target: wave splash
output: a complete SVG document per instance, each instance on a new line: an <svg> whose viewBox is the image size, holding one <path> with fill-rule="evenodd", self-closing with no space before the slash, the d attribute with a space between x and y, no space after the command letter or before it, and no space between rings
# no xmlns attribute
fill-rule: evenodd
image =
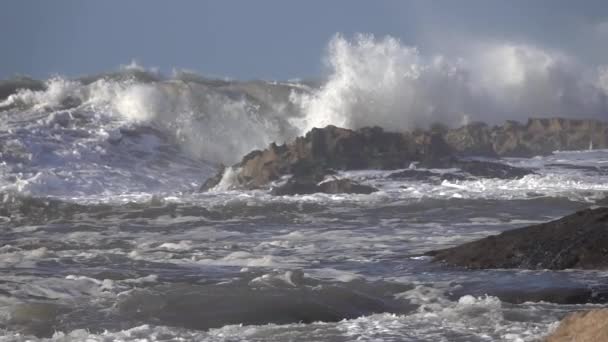
<svg viewBox="0 0 608 342"><path fill-rule="evenodd" d="M327 61L330 74L327 82L318 91L304 95L297 99L305 113L300 125L304 130L330 124L352 128L377 125L387 129L401 130L425 127L432 123L440 122L450 126L474 121L499 122L509 119L521 120L534 116L580 116L601 118L608 109L608 70L606 66L586 67L569 57L555 51L548 51L529 45L508 43L479 45L468 57L456 58L441 55L427 56L414 47L404 45L397 39L389 36L377 39L372 35L359 34L351 41L338 34L329 43Z"/></svg>

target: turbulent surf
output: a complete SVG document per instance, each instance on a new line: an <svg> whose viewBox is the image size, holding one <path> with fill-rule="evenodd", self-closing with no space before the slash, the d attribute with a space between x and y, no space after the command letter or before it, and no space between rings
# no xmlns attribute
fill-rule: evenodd
<svg viewBox="0 0 608 342"><path fill-rule="evenodd" d="M445 129L481 119L492 124L538 114L542 116L570 116L575 108L590 118L606 119L606 70L586 70L565 56L520 45L491 47L467 61L426 55L390 37L379 39L362 34L351 41L337 35L328 45L328 76L314 81L246 81L208 78L178 69L169 76L132 64L114 72L76 78L57 76L43 81L20 77L0 82L0 316L0 340L118 340L285 341L290 340L535 341L545 336L566 313L597 305L601 300L580 293L603 293L606 271L470 270L433 263L424 253L525 226L555 219L603 202L608 190L608 150L584 142L588 148L526 158L513 156L500 159L474 156L450 167L415 163L382 169L332 169L331 180L347 179L369 187L367 193L312 193L288 195L264 187L246 188L233 186L239 170L227 168L207 193L198 189L224 165L232 166L252 151L291 142L314 127L333 125L353 129L377 125L390 132ZM495 70L496 63L510 66L508 76ZM288 175L278 175L271 185L284 184Z"/></svg>

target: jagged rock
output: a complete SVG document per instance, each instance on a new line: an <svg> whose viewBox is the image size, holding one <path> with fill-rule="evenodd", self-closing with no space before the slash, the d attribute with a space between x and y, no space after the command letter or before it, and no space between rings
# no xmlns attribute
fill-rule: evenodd
<svg viewBox="0 0 608 342"><path fill-rule="evenodd" d="M235 186L243 188L262 188L285 175L294 174L312 174L316 180L322 180L328 170L382 169L386 170L407 168L411 162L419 162L423 165L439 165L446 168L458 167L475 176L506 178L519 178L533 172L496 163L463 161L457 158L465 156L480 156L491 157L512 156L527 157L548 154L556 150L586 149L591 145L596 148L608 148L608 124L595 120L584 120L554 118L550 119L530 119L525 125L510 120L502 126L491 127L482 123L476 123L452 130L434 127L427 131L419 130L401 133L387 132L377 126L353 130L329 126L322 128L314 128L305 135L288 144L278 145L274 143L264 150L257 150L250 153L231 169L235 172ZM205 188L212 188L222 179L221 174L206 182Z"/></svg>
<svg viewBox="0 0 608 342"><path fill-rule="evenodd" d="M274 195L280 196L289 195L297 195L318 193L337 194L341 193L356 194L369 194L378 191L376 188L366 185L360 184L354 181L347 179L334 179L325 181L318 183L310 178L303 178L293 177L284 184L278 187L273 188L271 192Z"/></svg>
<svg viewBox="0 0 608 342"><path fill-rule="evenodd" d="M557 329L546 338L545 342L570 342L574 341L581 342L591 342L608 341L608 309L593 309L595 310L584 311L572 313L565 317L560 323Z"/></svg>
<svg viewBox="0 0 608 342"><path fill-rule="evenodd" d="M301 175L307 175L318 181L323 179L330 169L342 170L365 169L395 169L408 167L411 162L433 158L444 157L450 155L450 150L439 134L425 132L401 133L386 132L379 127L365 128L356 131L332 126L328 126L324 128L314 128L303 137L299 137L291 143L282 145L271 144L267 149L254 151L245 156L240 163L233 166L233 170L238 170L236 180L239 186L245 188L258 188L266 186L271 182L287 174ZM212 186L214 182L210 181L206 186ZM216 182L222 177L215 177Z"/></svg>
<svg viewBox="0 0 608 342"><path fill-rule="evenodd" d="M575 268L586 269L608 269L608 208L601 207L594 209L587 209L554 221L513 230L507 231L495 236L491 236L448 249L428 252L435 260L451 265L477 269L502 268L549 269L559 270Z"/></svg>

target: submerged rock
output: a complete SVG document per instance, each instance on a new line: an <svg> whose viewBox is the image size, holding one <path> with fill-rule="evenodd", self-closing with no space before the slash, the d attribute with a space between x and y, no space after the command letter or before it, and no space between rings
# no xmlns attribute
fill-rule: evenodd
<svg viewBox="0 0 608 342"><path fill-rule="evenodd" d="M502 302L516 304L520 304L528 302L546 302L558 304L575 304L604 303L608 302L608 289L604 288L592 288L585 284L576 285L556 283L548 286L545 284L541 286L525 286L500 288L489 288L485 287L472 292L469 288L465 287L451 293L450 298L456 300L462 296L466 295L483 296L485 295L498 297Z"/></svg>
<svg viewBox="0 0 608 342"><path fill-rule="evenodd" d="M491 236L455 247L426 253L433 256L435 261L441 261L449 265L460 266L477 269L503 268L548 269L558 270L575 268L588 269L608 269L608 208L602 207L595 209L587 209L554 221L513 230L507 231L495 236Z"/></svg>
<svg viewBox="0 0 608 342"><path fill-rule="evenodd" d="M555 331L546 338L545 342L569 342L573 341L584 342L591 342L608 341L608 309L596 309L594 310L584 311L572 313L565 317Z"/></svg>
<svg viewBox="0 0 608 342"><path fill-rule="evenodd" d="M281 186L273 188L271 192L274 195L280 196L289 195L297 195L318 193L337 194L341 193L356 194L370 194L379 190L375 188L367 185L360 184L354 181L347 179L333 179L318 183L309 178L298 178L294 177Z"/></svg>

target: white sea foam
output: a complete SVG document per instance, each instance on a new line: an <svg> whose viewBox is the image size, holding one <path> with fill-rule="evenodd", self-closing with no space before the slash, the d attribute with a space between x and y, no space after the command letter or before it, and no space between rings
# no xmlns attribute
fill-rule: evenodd
<svg viewBox="0 0 608 342"><path fill-rule="evenodd" d="M466 56L430 56L389 36L380 38L360 33L351 40L337 34L329 43L327 59L330 77L320 90L293 98L302 106L305 116L292 121L304 130L331 124L351 128L376 125L393 130L400 130L424 127L433 122L441 122L448 125L462 124L474 120L498 122L508 119L525 119L531 116L570 116L574 113L582 113L586 116L602 117L606 111L606 68L584 67L572 58L557 51L550 51L526 44L506 43L480 44Z"/></svg>

